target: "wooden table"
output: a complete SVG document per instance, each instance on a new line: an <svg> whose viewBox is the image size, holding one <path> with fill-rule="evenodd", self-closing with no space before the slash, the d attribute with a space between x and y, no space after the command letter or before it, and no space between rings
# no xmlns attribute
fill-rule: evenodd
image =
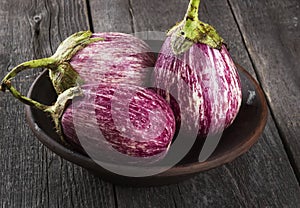
<svg viewBox="0 0 300 208"><path fill-rule="evenodd" d="M243 66L258 80L266 95L269 108L269 118L264 133L250 151L229 164L199 174L191 179L178 184L160 187L143 188L121 187L104 181L85 170L57 156L42 145L33 135L25 121L24 106L14 99L9 93L1 94L0 101L1 132L0 149L0 207L139 207L264 207L300 207L300 132L299 127L300 107L300 4L299 0L242 0L203 0L200 12L201 19L215 26L227 43L234 60ZM117 31L129 33L144 31L165 31L177 21L182 19L188 4L188 0L68 0L0 0L0 75L1 79L9 69L26 60L48 56L54 52L61 41L76 31L90 29L95 32L110 31ZM22 77L16 79L15 83L25 93L32 82L41 70L26 72Z"/></svg>

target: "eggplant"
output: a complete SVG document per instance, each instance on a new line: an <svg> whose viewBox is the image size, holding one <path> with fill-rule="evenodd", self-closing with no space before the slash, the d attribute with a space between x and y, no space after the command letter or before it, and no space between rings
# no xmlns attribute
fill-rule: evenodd
<svg viewBox="0 0 300 208"><path fill-rule="evenodd" d="M90 147L97 147L97 151L110 153L114 150L124 155L140 158L154 158L159 159L165 155L171 143L175 130L175 124L173 112L165 101L152 90L142 88L148 79L149 67L153 67L155 58L147 44L131 35L119 33L97 33L93 34L89 31L82 31L71 36L61 43L54 55L50 57L23 63L14 68L2 81L1 90L5 91L6 87L18 99L22 102L50 114L54 122L56 130L64 144L72 148L82 151L86 150L81 144L80 138L88 139L86 144L94 144ZM20 72L26 69L44 67L49 69L50 77L58 97L54 105L48 106L21 95L12 85L10 81ZM79 137L75 134L78 129L88 133ZM67 104L73 100L72 105ZM116 105L118 110L113 109ZM113 100L115 105L111 106ZM83 100L77 99L79 96ZM76 109L74 114L74 105Z"/></svg>
<svg viewBox="0 0 300 208"><path fill-rule="evenodd" d="M238 113L241 104L242 98L241 84L237 69L222 39L213 27L200 21L198 17L199 0L191 0L186 14L184 20L169 30L167 37L160 51L154 70L154 87L163 89L174 97L180 106L180 112L173 108L175 114L176 120L181 120L181 131L188 132L197 129L198 136L204 136L218 134L231 125ZM158 91L167 101L171 104L170 96L166 96Z"/></svg>
<svg viewBox="0 0 300 208"><path fill-rule="evenodd" d="M120 83L131 84L139 86L143 86L147 81L149 74L155 63L155 58L149 46L142 40L129 34L112 32L105 33L94 33L91 38L102 38L104 41L98 41L90 44L76 53L70 61L70 64L74 70L78 72L79 76L84 79L86 84L97 83Z"/></svg>
<svg viewBox="0 0 300 208"><path fill-rule="evenodd" d="M21 97L20 93L12 86L9 87L12 94L26 104L28 104L50 115L55 125L55 129L60 137L63 144L75 150L86 153L94 159L109 162L126 163L130 163L146 165L164 158L171 144L174 134L176 128L174 114L168 103L152 89L148 89L138 86L127 84L102 83L100 84L91 84L72 87L66 90L59 95L55 103L51 106L45 105L26 97Z"/></svg>
<svg viewBox="0 0 300 208"><path fill-rule="evenodd" d="M113 84L90 84L81 86L83 97L73 100L71 105L66 107L61 118L61 127L66 139L70 143L80 145L83 143L84 148L88 153L94 149L100 154L102 159L114 150L128 156L145 158L154 156L159 154L161 158L166 154L175 132L175 119L172 110L163 98L151 90L132 85L122 84L115 85Z"/></svg>
<svg viewBox="0 0 300 208"><path fill-rule="evenodd" d="M32 68L45 68L49 69L49 76L58 95L69 88L84 84L99 83L103 82L112 83L124 83L133 84L139 86L144 86L148 79L149 73L151 72L150 67L154 67L155 61L155 57L151 51L150 47L142 40L137 38L132 35L128 34L114 32L98 33L93 33L90 31L82 31L74 34L69 37L60 44L57 50L51 57L28 61L21 64L14 68L6 75L2 81L1 90L4 91L10 83L10 80L22 71Z"/></svg>

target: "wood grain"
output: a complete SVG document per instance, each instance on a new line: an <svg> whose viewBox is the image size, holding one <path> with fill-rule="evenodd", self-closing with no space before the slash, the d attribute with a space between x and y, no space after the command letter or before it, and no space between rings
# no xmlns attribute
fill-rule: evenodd
<svg viewBox="0 0 300 208"><path fill-rule="evenodd" d="M0 124L0 158L1 162L0 207L188 207L297 207L300 203L300 188L281 140L283 138L291 159L298 164L299 143L297 139L299 123L299 108L299 84L295 81L299 80L298 60L299 54L299 8L297 0L274 1L241 1L211 0L203 2L200 13L201 19L215 26L226 41L234 59L244 67L261 82L267 96L276 122L270 117L264 133L258 143L246 154L229 164L200 174L182 183L163 187L137 188L115 186L95 177L88 172L56 156L37 141L27 127L24 117L24 108L7 93L0 95L0 116L3 120ZM67 1L29 0L1 0L0 5L0 77L4 76L10 68L23 61L51 55L61 41L74 32L89 28L86 0ZM90 0L89 3L94 31L116 31L130 33L144 31L165 31L184 16L188 2L175 0L164 1L156 0L110 0ZM25 92L40 70L23 73L14 83Z"/></svg>
<svg viewBox="0 0 300 208"><path fill-rule="evenodd" d="M289 154L291 161L294 165L298 180L300 180L300 142L299 138L300 132L300 89L299 85L300 75L299 67L300 63L300 28L299 24L300 14L300 2L296 0L277 1L273 0L257 1L229 1L234 12L244 40L260 81L264 89L272 110L272 114L276 122L281 137Z"/></svg>
<svg viewBox="0 0 300 208"><path fill-rule="evenodd" d="M1 170L0 193L0 207L98 207L114 207L115 202L113 190L113 186L95 177L88 172L62 159L45 148L33 135L26 124L24 114L24 106L17 101L8 93L0 94L0 116L2 120L0 127L0 148ZM8 69L26 60L51 55L61 41L74 32L89 28L87 18L85 1L26 1L11 0L0 2L0 78L4 77ZM24 73L13 82L25 93L40 70Z"/></svg>
<svg viewBox="0 0 300 208"><path fill-rule="evenodd" d="M132 23L133 19L132 14L130 0L114 0L110 1L96 0L89 0L91 14L94 32L116 32L133 33L133 28Z"/></svg>

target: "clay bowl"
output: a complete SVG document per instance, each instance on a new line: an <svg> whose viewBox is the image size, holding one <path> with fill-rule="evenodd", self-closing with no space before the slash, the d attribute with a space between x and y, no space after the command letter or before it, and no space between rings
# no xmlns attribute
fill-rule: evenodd
<svg viewBox="0 0 300 208"><path fill-rule="evenodd" d="M230 162L249 150L250 147L256 143L264 129L267 119L267 107L264 95L260 87L247 71L240 66L237 67L241 78L243 95L243 102L239 113L236 119L232 125L224 131L219 143L217 147L208 159L204 162L198 162L199 149L201 149L203 142L200 140L194 144L187 156L176 165L165 171L156 175L144 177L131 177L115 174L102 167L95 162L88 156L73 149L68 148L61 143L58 136L54 130L54 126L49 116L42 112L26 105L26 115L29 126L40 141L51 150L63 158L85 168L98 176L113 183L126 185L139 186L149 186L169 184L178 182L188 178L200 172L214 168ZM53 89L46 70L37 78L29 90L28 97L46 104L52 104L56 97L55 91ZM249 104L249 92L255 92L255 95ZM125 164L123 168L129 168ZM109 164L113 166L117 164Z"/></svg>

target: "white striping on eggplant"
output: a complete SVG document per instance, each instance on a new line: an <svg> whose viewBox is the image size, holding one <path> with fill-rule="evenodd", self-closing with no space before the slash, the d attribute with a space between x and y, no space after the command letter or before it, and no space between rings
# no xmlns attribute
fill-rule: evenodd
<svg viewBox="0 0 300 208"><path fill-rule="evenodd" d="M158 155L160 156L154 160L162 159L167 152L175 132L175 119L171 109L164 99L157 95L154 91L131 85L117 84L119 85L96 84L82 85L84 97L76 100L66 109L62 117L62 123L63 131L68 141L73 144L82 145L87 153L94 149L96 153L103 158L120 161L120 157L116 160L113 153L117 151L127 156L146 158Z"/></svg>
<svg viewBox="0 0 300 208"><path fill-rule="evenodd" d="M82 49L71 59L70 63L74 70L78 72L80 77L88 84L93 83L105 82L108 83L123 83L134 84L139 86L143 86L147 79L151 70L149 68L154 66L155 59L148 45L143 41L129 34L110 32L105 33L94 33L92 37L95 38L103 38L103 41L98 41L88 45Z"/></svg>
<svg viewBox="0 0 300 208"><path fill-rule="evenodd" d="M171 47L171 38L168 36L160 52L155 69L155 87L167 90L177 101L180 105L181 109L181 116L175 111L175 116L180 116L182 121L188 125L181 128L187 130L198 127L200 135L214 134L221 132L232 123L238 112L242 100L240 81L234 64L225 46L222 46L221 50L211 48L207 45L199 43L192 46L187 51L182 54L178 55L173 54ZM189 86L188 91L183 84Z"/></svg>

